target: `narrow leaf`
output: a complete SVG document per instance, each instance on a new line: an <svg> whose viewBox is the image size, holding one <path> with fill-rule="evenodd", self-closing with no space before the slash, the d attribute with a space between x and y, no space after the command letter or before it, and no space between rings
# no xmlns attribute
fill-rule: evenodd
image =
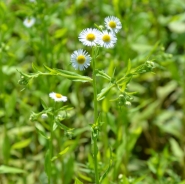
<svg viewBox="0 0 185 184"><path fill-rule="evenodd" d="M130 73L131 69L131 63L130 59L129 59L127 67L126 75Z"/></svg>
<svg viewBox="0 0 185 184"><path fill-rule="evenodd" d="M35 72L39 71L38 70L35 64L34 63L33 61L32 63L32 67Z"/></svg>
<svg viewBox="0 0 185 184"><path fill-rule="evenodd" d="M77 178L75 178L75 184L84 184Z"/></svg>
<svg viewBox="0 0 185 184"><path fill-rule="evenodd" d="M56 124L62 129L66 131L70 131L68 130L72 129L64 125L59 121L55 121Z"/></svg>
<svg viewBox="0 0 185 184"><path fill-rule="evenodd" d="M0 168L0 174L9 173L15 174L20 173L24 173L27 172L23 170L15 167L5 166L7 165L1 165Z"/></svg>
<svg viewBox="0 0 185 184"><path fill-rule="evenodd" d="M47 107L46 102L45 104L44 100L41 99L41 103L43 108L46 109Z"/></svg>
<svg viewBox="0 0 185 184"><path fill-rule="evenodd" d="M52 176L51 175L51 165L50 154L50 150L48 149L45 156L45 161L44 165L45 167L45 171L48 177Z"/></svg>
<svg viewBox="0 0 185 184"><path fill-rule="evenodd" d="M40 135L42 135L45 139L49 139L44 131L43 131L37 127L36 128L36 129Z"/></svg>
<svg viewBox="0 0 185 184"><path fill-rule="evenodd" d="M31 140L32 139L27 139L16 143L12 145L12 149L21 149L26 147L30 144Z"/></svg>
<svg viewBox="0 0 185 184"><path fill-rule="evenodd" d="M63 155L63 154L67 153L67 152L69 149L69 147L66 147L64 150L59 153L59 155Z"/></svg>
<svg viewBox="0 0 185 184"><path fill-rule="evenodd" d="M97 100L99 101L105 98L105 97L112 87L114 87L115 84L109 84L107 87L103 88L99 94L98 93Z"/></svg>

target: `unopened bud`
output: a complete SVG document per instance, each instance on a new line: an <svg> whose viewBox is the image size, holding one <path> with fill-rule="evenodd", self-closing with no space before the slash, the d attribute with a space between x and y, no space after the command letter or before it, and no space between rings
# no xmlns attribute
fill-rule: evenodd
<svg viewBox="0 0 185 184"><path fill-rule="evenodd" d="M41 116L42 119L47 119L48 117L49 116L45 113L44 112Z"/></svg>

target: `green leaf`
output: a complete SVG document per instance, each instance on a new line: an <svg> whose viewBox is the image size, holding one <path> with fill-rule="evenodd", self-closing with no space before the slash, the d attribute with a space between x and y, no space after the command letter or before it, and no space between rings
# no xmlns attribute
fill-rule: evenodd
<svg viewBox="0 0 185 184"><path fill-rule="evenodd" d="M142 127L138 127L134 129L130 134L130 136L128 142L129 142L127 146L128 147L128 151L130 151L131 152L133 148L134 147L136 142L138 139L138 138L142 132Z"/></svg>
<svg viewBox="0 0 185 184"><path fill-rule="evenodd" d="M3 157L5 162L3 163L7 163L10 157L10 150L11 148L9 136L6 134L5 135L3 142L2 148L3 150L2 149Z"/></svg>
<svg viewBox="0 0 185 184"><path fill-rule="evenodd" d="M184 154L184 153L182 149L179 145L179 144L174 138L170 138L170 143L172 152L174 155L174 157L175 155L177 159L178 157L179 163L181 163L183 162Z"/></svg>
<svg viewBox="0 0 185 184"><path fill-rule="evenodd" d="M100 178L100 184L107 175L109 173L112 166L111 162L113 161L110 161L108 168L106 170Z"/></svg>
<svg viewBox="0 0 185 184"><path fill-rule="evenodd" d="M77 178L75 178L75 184L84 184Z"/></svg>
<svg viewBox="0 0 185 184"><path fill-rule="evenodd" d="M106 79L110 81L111 77L108 75L103 71L97 70L96 72L96 76L99 76Z"/></svg>
<svg viewBox="0 0 185 184"><path fill-rule="evenodd" d="M109 84L109 85L102 89L101 91L97 96L97 100L99 101L105 98L105 97L110 90L111 88L115 86L115 84Z"/></svg>
<svg viewBox="0 0 185 184"><path fill-rule="evenodd" d="M45 101L41 99L41 103L43 108L46 109L47 109L47 106L45 102L43 102Z"/></svg>
<svg viewBox="0 0 185 184"><path fill-rule="evenodd" d="M54 37L56 38L60 38L64 36L67 31L67 29L65 28L61 28L63 29L59 29L55 32Z"/></svg>
<svg viewBox="0 0 185 184"><path fill-rule="evenodd" d="M63 151L61 151L58 155L53 157L51 160L52 161L56 160L57 158L63 155L68 152L69 148L70 147L66 147Z"/></svg>
<svg viewBox="0 0 185 184"><path fill-rule="evenodd" d="M54 70L50 68L45 65L44 66L45 68L53 74L54 74L58 73Z"/></svg>
<svg viewBox="0 0 185 184"><path fill-rule="evenodd" d="M130 59L129 59L127 67L126 75L130 73L131 69L131 63Z"/></svg>
<svg viewBox="0 0 185 184"><path fill-rule="evenodd" d="M31 140L32 139L27 139L16 143L12 145L12 149L21 149L26 147L30 144Z"/></svg>
<svg viewBox="0 0 185 184"><path fill-rule="evenodd" d="M36 129L40 135L42 135L45 139L49 139L49 137L47 137L46 133L39 128L37 126Z"/></svg>
<svg viewBox="0 0 185 184"><path fill-rule="evenodd" d="M38 72L38 70L35 64L34 63L33 61L32 63L32 67L35 72Z"/></svg>
<svg viewBox="0 0 185 184"><path fill-rule="evenodd" d="M87 176L82 174L83 173L79 173L79 177L86 181L91 182L92 182L92 179L91 178Z"/></svg>
<svg viewBox="0 0 185 184"><path fill-rule="evenodd" d="M64 77L74 81L85 82L92 82L92 78L85 76L83 76L79 74L72 72L71 72L64 70L58 69L54 69L55 72L59 72L57 73Z"/></svg>
<svg viewBox="0 0 185 184"><path fill-rule="evenodd" d="M45 160L44 164L45 168L44 168L47 175L49 178L51 175L51 165L50 154L50 150L48 149L45 156Z"/></svg>
<svg viewBox="0 0 185 184"><path fill-rule="evenodd" d="M69 147L66 147L64 150L59 153L59 155L62 155L66 153L69 149Z"/></svg>
<svg viewBox="0 0 185 184"><path fill-rule="evenodd" d="M72 129L64 125L59 121L55 121L56 124L62 129L66 131L72 130Z"/></svg>
<svg viewBox="0 0 185 184"><path fill-rule="evenodd" d="M1 165L0 168L0 174L9 173L15 174L20 173L24 173L27 172L23 170L15 167L5 166L7 165Z"/></svg>

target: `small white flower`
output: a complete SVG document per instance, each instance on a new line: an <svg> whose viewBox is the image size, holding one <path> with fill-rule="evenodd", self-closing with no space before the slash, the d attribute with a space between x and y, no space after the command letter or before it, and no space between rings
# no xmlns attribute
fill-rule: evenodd
<svg viewBox="0 0 185 184"><path fill-rule="evenodd" d="M71 56L71 62L73 67L77 70L77 69L81 70L85 70L85 68L86 68L90 65L91 59L90 54L89 56L88 52L84 51L83 49L79 49L79 50L73 52L73 54Z"/></svg>
<svg viewBox="0 0 185 184"><path fill-rule="evenodd" d="M49 116L45 113L44 112L41 116L42 119L47 119L48 117Z"/></svg>
<svg viewBox="0 0 185 184"><path fill-rule="evenodd" d="M57 102L62 102L60 101L66 102L67 101L67 97L62 95L58 93L53 92L49 94L49 98L50 97Z"/></svg>
<svg viewBox="0 0 185 184"><path fill-rule="evenodd" d="M113 32L109 32L106 30L102 31L100 34L99 41L99 45L102 47L109 48L113 48L117 40L117 39L114 33Z"/></svg>
<svg viewBox="0 0 185 184"><path fill-rule="evenodd" d="M84 30L80 33L79 38L79 39L84 45L88 46L92 46L90 47L95 46L96 46L98 42L98 37L100 33L100 31L96 29L90 28L88 28Z"/></svg>
<svg viewBox="0 0 185 184"><path fill-rule="evenodd" d="M23 23L25 26L29 28L33 26L35 22L35 18L26 18Z"/></svg>
<svg viewBox="0 0 185 184"><path fill-rule="evenodd" d="M111 16L109 16L105 18L105 24L106 28L114 32L115 33L117 33L122 27L122 25L120 21L117 17Z"/></svg>
<svg viewBox="0 0 185 184"><path fill-rule="evenodd" d="M31 2L36 2L36 0L28 0Z"/></svg>

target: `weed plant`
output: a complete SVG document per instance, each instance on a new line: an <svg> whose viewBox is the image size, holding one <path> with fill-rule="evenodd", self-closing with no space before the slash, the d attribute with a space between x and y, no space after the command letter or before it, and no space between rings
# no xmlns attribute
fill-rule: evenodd
<svg viewBox="0 0 185 184"><path fill-rule="evenodd" d="M184 16L185 6L183 0L173 1L166 0L162 1L116 1L100 0L96 1L82 0L75 1L13 0L8 1L2 0L0 4L0 77L1 81L0 90L0 127L1 137L0 146L1 150L0 159L0 183L7 184L21 183L26 184L44 183L57 184L84 183L109 184L181 184L185 183L185 156L184 151L185 115L185 67L184 44L185 39Z"/></svg>

